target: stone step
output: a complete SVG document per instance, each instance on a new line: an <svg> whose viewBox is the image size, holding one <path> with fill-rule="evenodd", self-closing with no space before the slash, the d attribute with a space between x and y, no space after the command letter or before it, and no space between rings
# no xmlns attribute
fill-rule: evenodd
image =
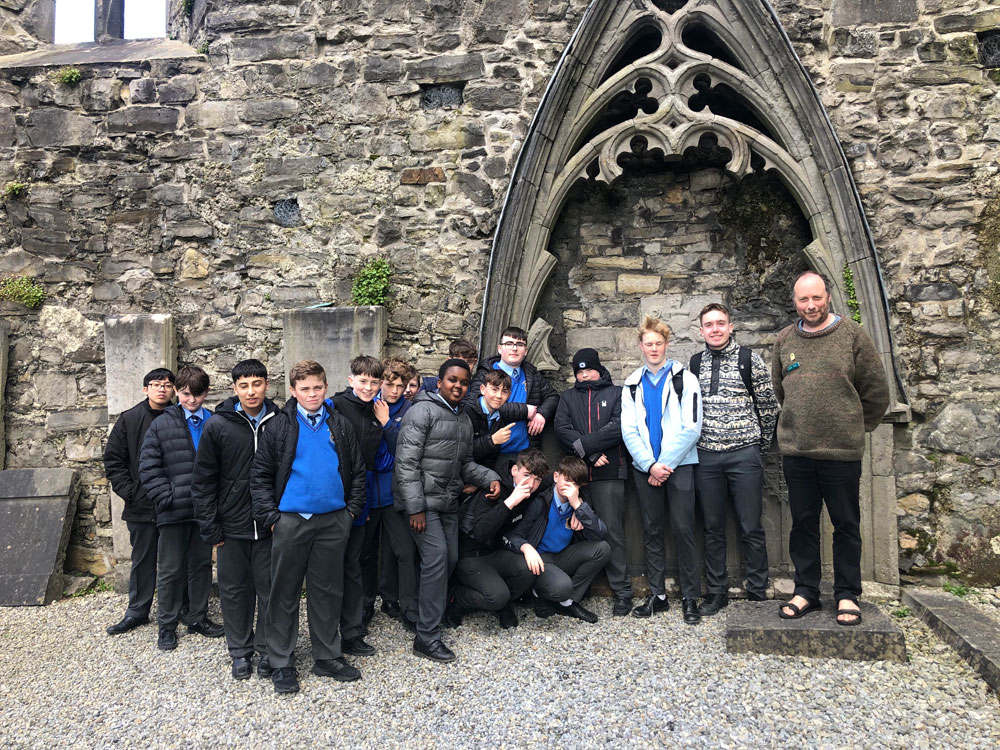
<svg viewBox="0 0 1000 750"><path fill-rule="evenodd" d="M917 588L903 590L902 601L943 640L959 653L966 662L995 690L1000 690L1000 626L996 620L990 617L973 605L952 594L939 590Z"/></svg>
<svg viewBox="0 0 1000 750"><path fill-rule="evenodd" d="M732 653L753 653L873 661L906 661L905 639L901 629L895 624L876 606L867 602L861 602L863 622L855 627L838 626L835 617L836 608L833 599L823 599L823 610L810 613L799 619L787 620L779 617L779 602L732 602L726 610L726 636L727 650Z"/></svg>

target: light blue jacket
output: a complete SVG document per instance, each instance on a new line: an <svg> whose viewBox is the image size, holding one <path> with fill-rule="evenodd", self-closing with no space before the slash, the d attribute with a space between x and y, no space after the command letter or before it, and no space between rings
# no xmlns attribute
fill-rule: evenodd
<svg viewBox="0 0 1000 750"><path fill-rule="evenodd" d="M643 404L643 391L641 380L645 367L637 368L625 381L622 388L621 413L622 437L637 469L647 473L654 463L660 463L674 470L677 466L699 463L696 445L701 432L702 418L701 394L698 379L678 362L669 359L664 365L666 382L662 391L664 400L662 411L662 443L655 449L649 445L649 432L646 422L646 410ZM674 373L682 373L683 383L682 396L679 401L672 382Z"/></svg>

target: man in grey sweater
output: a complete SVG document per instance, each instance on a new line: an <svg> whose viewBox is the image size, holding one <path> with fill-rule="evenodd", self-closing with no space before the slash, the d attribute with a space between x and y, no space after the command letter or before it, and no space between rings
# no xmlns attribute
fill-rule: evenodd
<svg viewBox="0 0 1000 750"><path fill-rule="evenodd" d="M792 620L820 607L820 515L824 501L834 527L833 546L834 587L838 625L853 626L862 622L857 598L861 592L860 480L865 434L877 428L889 404L889 391L884 369L874 344L857 323L830 312L830 287L826 279L813 271L800 274L793 287L793 300L800 320L781 331L773 348L772 373L776 397L782 408L777 431L792 518L789 550L795 569L795 596L780 608L779 616Z"/></svg>

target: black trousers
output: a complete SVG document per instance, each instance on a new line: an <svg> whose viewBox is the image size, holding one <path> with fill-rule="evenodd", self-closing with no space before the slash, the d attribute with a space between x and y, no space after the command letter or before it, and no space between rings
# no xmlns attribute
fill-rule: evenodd
<svg viewBox="0 0 1000 750"><path fill-rule="evenodd" d="M197 524L193 521L166 525L158 527L158 566L157 579L158 621L159 627L175 629L183 611L185 594L188 599L187 623L195 623L205 620L212 579L212 568L211 547L201 539Z"/></svg>
<svg viewBox="0 0 1000 750"><path fill-rule="evenodd" d="M647 580L653 595L665 594L665 551L664 536L666 512L665 505L669 503L670 520L677 553L680 589L683 598L699 598L701 590L699 556L695 536L696 503L694 485L694 465L677 466L663 486L655 487L648 483L649 474L633 469L644 534L644 548Z"/></svg>
<svg viewBox="0 0 1000 750"><path fill-rule="evenodd" d="M398 601L401 611L414 623L418 617L418 591L419 565L417 548L409 527L409 518L407 514L389 506L383 514L383 545L382 559L383 565L380 587L383 600Z"/></svg>
<svg viewBox="0 0 1000 750"><path fill-rule="evenodd" d="M860 493L861 461L843 461L821 460L795 456L783 456L783 470L788 490L792 524L789 540L789 553L795 568L795 594L811 599L819 599L821 576L821 544L820 521L824 501L834 528L833 540L834 595L836 599L858 597L862 590L861 570Z"/></svg>
<svg viewBox="0 0 1000 750"><path fill-rule="evenodd" d="M218 585L225 635L229 654L233 658L250 656L253 651L266 655L266 618L271 582L271 537L259 540L243 539L226 539L223 545L216 548ZM256 628L253 620L256 610Z"/></svg>
<svg viewBox="0 0 1000 750"><path fill-rule="evenodd" d="M364 586L362 571L362 554L366 536L366 525L352 525L344 557L343 570L343 599L341 612L340 629L342 640L348 640L362 636L362 628L364 597Z"/></svg>
<svg viewBox="0 0 1000 750"><path fill-rule="evenodd" d="M535 578L525 563L523 555L502 548L486 555L458 559L455 572L458 583L455 589L455 599L457 604L466 609L493 611L500 610L510 602L519 599L531 586Z"/></svg>
<svg viewBox="0 0 1000 750"><path fill-rule="evenodd" d="M411 532L415 544L419 552L421 561L419 582L417 630L417 636L423 643L428 644L441 638L441 622L447 603L449 578L457 562L458 532L458 519L456 513L441 513L434 511L426 511L426 530L421 533Z"/></svg>
<svg viewBox="0 0 1000 750"><path fill-rule="evenodd" d="M728 591L729 581L726 563L727 546L726 531L726 516L728 501L732 501L740 529L747 592L763 597L768 583L768 563L765 534L762 522L763 460L760 447L755 444L728 451L698 451L699 463L695 470L697 493L704 520L704 554L707 589L709 594L723 594Z"/></svg>
<svg viewBox="0 0 1000 750"><path fill-rule="evenodd" d="M129 601L125 616L130 617L145 618L149 616L156 583L158 535L156 524L152 522L127 521L131 547L131 566L128 590Z"/></svg>
<svg viewBox="0 0 1000 750"><path fill-rule="evenodd" d="M379 569L383 519L388 507L370 509L369 517L365 525L365 535L360 560L362 573L364 597L363 602L363 611L371 612L373 609L379 585Z"/></svg>
<svg viewBox="0 0 1000 750"><path fill-rule="evenodd" d="M343 574L344 558L352 521L349 511L342 509L330 513L318 514L306 519L296 513L282 513L274 528L271 558L271 593L267 610L267 650L272 668L292 667L292 657L298 635L299 609L303 579L306 583L307 612L313 659L335 660L342 655L339 629L343 594Z"/></svg>
<svg viewBox="0 0 1000 750"><path fill-rule="evenodd" d="M603 480L592 482L588 485L591 506L606 525L608 531L606 539L610 547L610 554L605 570L610 585L616 597L633 598L633 591L629 574L628 576L624 524L625 494L625 480Z"/></svg>
<svg viewBox="0 0 1000 750"><path fill-rule="evenodd" d="M556 602L561 602L570 599L578 603L583 599L592 580L605 566L610 555L610 546L605 540L585 540L572 543L559 553L542 552L540 555L545 564L544 570L535 578L534 589L540 598ZM522 564L526 566L522 555Z"/></svg>

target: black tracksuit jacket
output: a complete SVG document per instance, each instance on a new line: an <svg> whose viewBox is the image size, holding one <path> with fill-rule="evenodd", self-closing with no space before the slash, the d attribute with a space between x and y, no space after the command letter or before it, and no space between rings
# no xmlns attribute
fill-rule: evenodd
<svg viewBox="0 0 1000 750"><path fill-rule="evenodd" d="M164 411L151 408L147 398L121 413L110 433L103 458L106 475L114 491L125 502L121 518L125 521L155 523L155 510L153 504L141 482L139 471L139 459L144 438L150 426Z"/></svg>
<svg viewBox="0 0 1000 750"><path fill-rule="evenodd" d="M608 371L602 366L599 371L602 377L596 381L577 382L574 386L561 394L554 422L555 433L565 450L585 460L588 464L590 481L625 479L627 472L627 452L624 446L621 430L621 387L614 385ZM593 465L603 453L610 462L601 468Z"/></svg>

